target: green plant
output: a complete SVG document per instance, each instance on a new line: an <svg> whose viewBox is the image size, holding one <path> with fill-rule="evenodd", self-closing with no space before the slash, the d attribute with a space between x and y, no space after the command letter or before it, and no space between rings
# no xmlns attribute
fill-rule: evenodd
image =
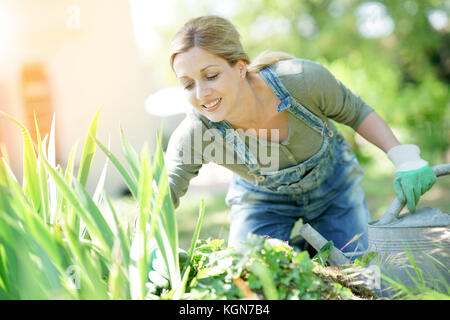
<svg viewBox="0 0 450 320"><path fill-rule="evenodd" d="M315 255L313 258L314 261L324 266L326 265L326 262L329 256L334 245L333 241L330 240L324 245L322 247Z"/></svg>
<svg viewBox="0 0 450 320"><path fill-rule="evenodd" d="M450 300L450 285L448 282L448 270L447 266L433 256L423 252L416 256L409 248L404 249L408 262L404 264L404 272L410 281L402 280L403 277L389 273L382 273L381 277L388 285L387 290L392 290L394 299L409 300ZM423 268L418 264L419 259L423 263L427 264L428 268ZM443 276L446 271L447 276Z"/></svg>
<svg viewBox="0 0 450 320"><path fill-rule="evenodd" d="M151 161L145 144L139 157L126 139L121 128L121 144L130 171L96 138L99 110L95 115L90 125L83 149L78 176L74 176L73 169L76 144L72 149L66 169L55 163L54 126L53 122L49 142L47 148L47 135L42 141L36 121L38 146L34 146L28 130L19 122L0 110L1 114L17 124L22 130L24 150L24 169L22 186L11 171L6 155L0 161L0 299L143 299L147 297L148 272L150 263L149 249L153 239L160 249L169 272L171 291L169 297L181 297L187 277L183 277L178 262L178 239L173 205L170 197L161 144L158 137L157 149ZM130 233L130 226L123 226L112 201L103 190L107 166L109 161L117 168L139 206L138 227L134 235ZM93 197L85 189L96 145L108 156ZM198 238L199 228L194 235L194 244ZM189 273L189 267L183 271Z"/></svg>
<svg viewBox="0 0 450 320"><path fill-rule="evenodd" d="M189 282L189 290L185 295L185 299L267 299L271 300L312 299L356 299L357 287L346 287L346 282L324 272L325 268L310 258L306 251L297 252L285 242L275 239L268 239L254 235L250 235L242 247L236 249L230 248L223 248L223 240L216 239L200 240L192 264L192 272Z"/></svg>

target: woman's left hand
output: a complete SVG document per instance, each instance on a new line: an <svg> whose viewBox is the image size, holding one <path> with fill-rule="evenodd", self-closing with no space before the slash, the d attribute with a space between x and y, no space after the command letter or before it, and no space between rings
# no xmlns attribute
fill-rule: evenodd
<svg viewBox="0 0 450 320"><path fill-rule="evenodd" d="M407 171L402 171L396 172L396 176L394 180L394 191L397 197L402 203L406 203L408 208L411 213L415 212L417 203L418 203L420 197L432 187L436 180L436 176L434 172L430 166L427 165L418 169Z"/></svg>
<svg viewBox="0 0 450 320"><path fill-rule="evenodd" d="M421 196L429 190L434 184L436 180L436 175L428 163L428 162L420 158L420 149L414 145L399 145L392 148L387 153L389 158L394 164L396 168L396 176L394 180L394 191L397 197L402 203L406 203L408 210L412 213L416 212L416 207Z"/></svg>

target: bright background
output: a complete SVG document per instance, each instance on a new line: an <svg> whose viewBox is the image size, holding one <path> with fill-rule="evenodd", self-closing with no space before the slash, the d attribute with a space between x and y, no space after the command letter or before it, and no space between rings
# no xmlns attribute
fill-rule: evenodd
<svg viewBox="0 0 450 320"><path fill-rule="evenodd" d="M334 75L371 105L389 124L402 142L419 144L423 157L433 165L450 162L450 17L450 1L438 0L374 1L340 0L327 1L323 0L250 0L246 1L170 0L0 0L0 108L20 120L32 129L33 114L35 112L43 135L47 132L55 112L58 160L64 168L72 146L77 142L82 143L94 113L100 107L99 137L105 143L110 136L112 153L120 154L119 123L137 150L147 141L154 148L157 129L162 130L164 143L182 118L186 105L168 64L168 40L188 19L205 14L218 14L232 21L242 36L242 41L251 58L266 49L281 50L303 58L319 61L332 71ZM207 212L201 236L227 238L229 210L223 202L230 175L219 166L209 165L203 168L177 210L180 221L181 247L192 233L200 199L205 197ZM364 185L372 218L379 218L394 198L392 184L394 170L384 153L366 142L349 128L339 126L353 147L366 171ZM21 179L22 161L22 143L19 129L0 117L0 140L3 154L6 150L16 174ZM450 178L444 178L421 200L421 206L431 206L450 213ZM117 172L110 169L106 190L118 197L124 190ZM99 151L94 159L92 176L99 175L106 158ZM124 207L132 212L134 205L125 197L121 197ZM97 181L89 181L89 188L93 188Z"/></svg>

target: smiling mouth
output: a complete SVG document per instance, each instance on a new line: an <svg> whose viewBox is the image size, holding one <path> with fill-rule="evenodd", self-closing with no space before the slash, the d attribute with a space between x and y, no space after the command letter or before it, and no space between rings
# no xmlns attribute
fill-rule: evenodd
<svg viewBox="0 0 450 320"><path fill-rule="evenodd" d="M210 103L206 104L207 105L202 105L203 108L207 110L212 110L216 108L218 106L219 106L222 100L222 98L219 98L215 100Z"/></svg>

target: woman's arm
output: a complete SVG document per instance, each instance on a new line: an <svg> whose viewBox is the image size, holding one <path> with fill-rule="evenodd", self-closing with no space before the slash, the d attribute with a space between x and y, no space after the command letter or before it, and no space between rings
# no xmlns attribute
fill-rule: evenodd
<svg viewBox="0 0 450 320"><path fill-rule="evenodd" d="M364 138L382 150L386 153L393 147L400 144L396 137L394 135L392 131L386 123L377 113L373 111L363 120L357 129L357 132Z"/></svg>
<svg viewBox="0 0 450 320"><path fill-rule="evenodd" d="M179 206L181 197L188 191L190 180L196 177L203 164L202 153L201 144L192 143L192 137L196 138L195 131L200 130L200 137L202 137L201 132L201 122L197 121L194 123L190 117L186 117L177 127L171 135L164 158L166 166L171 195L175 208Z"/></svg>
<svg viewBox="0 0 450 320"><path fill-rule="evenodd" d="M436 175L427 162L420 157L420 148L414 145L401 145L394 135L392 131L381 117L372 111L361 123L356 131L367 140L385 152L396 168L396 176L394 182L394 190L398 199L402 202L406 202L408 208L411 213L415 212L420 197L432 187L436 180Z"/></svg>

